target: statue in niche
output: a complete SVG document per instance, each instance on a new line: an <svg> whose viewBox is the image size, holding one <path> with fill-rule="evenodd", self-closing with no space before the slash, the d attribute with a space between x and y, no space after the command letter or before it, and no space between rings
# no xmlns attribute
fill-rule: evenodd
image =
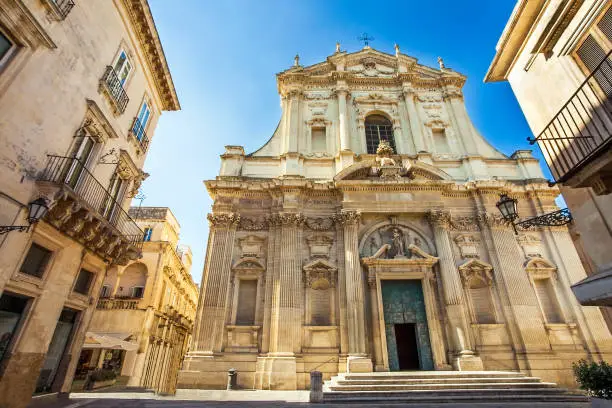
<svg viewBox="0 0 612 408"><path fill-rule="evenodd" d="M405 244L403 238L402 234L398 228L394 228L392 232L392 237L389 250L387 252L388 258L401 258L406 256Z"/></svg>
<svg viewBox="0 0 612 408"><path fill-rule="evenodd" d="M366 253L369 253L371 257L389 259L418 259L422 257L416 249L422 250L423 242L419 237L412 238L410 234L397 227L392 227L385 230L380 230L369 238L367 242ZM385 242L381 246L380 242ZM377 236L380 238L377 240Z"/></svg>

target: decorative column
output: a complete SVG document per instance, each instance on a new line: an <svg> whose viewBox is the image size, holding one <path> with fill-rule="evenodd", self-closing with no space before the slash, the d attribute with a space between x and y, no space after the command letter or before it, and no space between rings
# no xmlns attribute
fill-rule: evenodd
<svg viewBox="0 0 612 408"><path fill-rule="evenodd" d="M411 86L404 84L403 89L403 94L405 101L406 108L408 113L408 118L415 148L417 153L422 151L426 151L423 135L422 128L414 99L415 95L413 88Z"/></svg>
<svg viewBox="0 0 612 408"><path fill-rule="evenodd" d="M262 380L262 388L275 390L295 390L297 386L297 365L295 355L301 352L303 306L303 285L301 263L299 255L301 231L305 218L302 214L290 213L284 213L273 217L271 222L280 228L280 249L277 256L278 265L275 269L272 281L269 351L265 361L258 361L258 371L264 371L256 374Z"/></svg>
<svg viewBox="0 0 612 408"><path fill-rule="evenodd" d="M380 323L380 317L378 301L377 283L376 274L376 266L368 266L368 277L367 281L369 289L370 303L370 307L372 322L372 335L373 345L374 363L375 371L384 371L384 360L382 351Z"/></svg>
<svg viewBox="0 0 612 408"><path fill-rule="evenodd" d="M449 238L450 218L449 212L436 210L429 213L428 217L434 231L434 238L439 260L440 274L443 290L443 297L450 327L451 337L450 345L454 354L453 363L454 369L461 371L483 370L482 360L471 351L468 342L468 334L461 279L453 256L451 243Z"/></svg>
<svg viewBox="0 0 612 408"><path fill-rule="evenodd" d="M540 311L534 289L531 284L522 262L524 257L519 248L512 227L506 223L500 215L493 215L483 210L478 216L480 227L486 240L492 243L491 253L492 253L491 261L494 268L494 279L500 283L498 287L503 288L509 302L513 320L516 324L516 337L514 341L515 350L520 353L535 351L550 351L550 343L544 327ZM525 368L529 369L529 362Z"/></svg>
<svg viewBox="0 0 612 408"><path fill-rule="evenodd" d="M240 215L233 213L224 214L209 214L210 234L204 271L203 280L196 320L196 327L194 331L193 351L189 354L202 355L212 355L216 352L220 352L224 333L224 320L227 304L227 296L229 292L232 252L234 245L234 239L237 225L240 219Z"/></svg>
<svg viewBox="0 0 612 408"><path fill-rule="evenodd" d="M350 150L350 133L348 129L348 116L346 100L348 94L348 90L344 88L337 88L336 93L338 102L339 118L340 145L342 151Z"/></svg>
<svg viewBox="0 0 612 408"><path fill-rule="evenodd" d="M344 226L344 250L347 318L348 340L347 372L373 372L372 360L367 353L365 303L365 284L359 256L358 243L358 233L360 218L360 213L353 211L344 211L337 216L337 220Z"/></svg>
<svg viewBox="0 0 612 408"><path fill-rule="evenodd" d="M450 107L450 111L456 119L461 139L466 149L466 153L469 155L479 155L473 128L472 124L465 107L461 90L456 88L447 88L444 93L443 97L447 107Z"/></svg>

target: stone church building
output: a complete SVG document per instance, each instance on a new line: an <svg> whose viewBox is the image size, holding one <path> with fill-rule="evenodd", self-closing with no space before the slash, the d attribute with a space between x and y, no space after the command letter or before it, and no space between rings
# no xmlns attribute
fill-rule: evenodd
<svg viewBox="0 0 612 408"><path fill-rule="evenodd" d="M509 157L496 150L477 132L466 111L461 90L467 78L440 63L439 69L424 66L397 48L393 56L367 47L350 54L337 47L336 52L319 64L301 67L297 55L294 66L276 75L283 115L271 138L258 150L247 155L241 146L226 146L218 178L205 182L213 201L206 259L192 344L179 375L179 388L224 388L228 369L237 368L240 387L262 389L307 389L313 369L329 378L339 373L408 370L489 370L518 371L562 384L572 384L571 363L582 358L598 360L612 357L612 340L598 307L580 307L569 287L586 276L566 227L533 228L516 232L501 218L495 204L503 192L517 199L521 218L556 210L557 188L549 187L531 151L519 150Z"/></svg>

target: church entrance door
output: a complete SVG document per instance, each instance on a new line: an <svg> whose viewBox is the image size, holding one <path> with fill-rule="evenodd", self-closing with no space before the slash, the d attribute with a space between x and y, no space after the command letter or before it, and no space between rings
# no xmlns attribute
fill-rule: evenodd
<svg viewBox="0 0 612 408"><path fill-rule="evenodd" d="M414 323L402 323L398 324L394 324L394 329L398 356L399 370L417 370L420 368L416 333L416 328Z"/></svg>
<svg viewBox="0 0 612 408"><path fill-rule="evenodd" d="M433 370L434 367L428 329L424 298L421 280L415 279L411 280L380 280L386 343L390 371L411 370Z"/></svg>

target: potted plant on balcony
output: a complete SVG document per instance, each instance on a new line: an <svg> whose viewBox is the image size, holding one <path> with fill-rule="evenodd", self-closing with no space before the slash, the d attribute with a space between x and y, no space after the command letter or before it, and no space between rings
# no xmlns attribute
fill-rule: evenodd
<svg viewBox="0 0 612 408"><path fill-rule="evenodd" d="M573 364L573 370L577 381L581 389L585 390L589 395L593 397L592 408L603 408L612 407L612 365L604 361L598 362L588 362L584 360L580 360Z"/></svg>
<svg viewBox="0 0 612 408"><path fill-rule="evenodd" d="M97 369L88 373L85 383L84 388L87 390L92 390L113 385L115 384L117 375L114 370L110 369Z"/></svg>

